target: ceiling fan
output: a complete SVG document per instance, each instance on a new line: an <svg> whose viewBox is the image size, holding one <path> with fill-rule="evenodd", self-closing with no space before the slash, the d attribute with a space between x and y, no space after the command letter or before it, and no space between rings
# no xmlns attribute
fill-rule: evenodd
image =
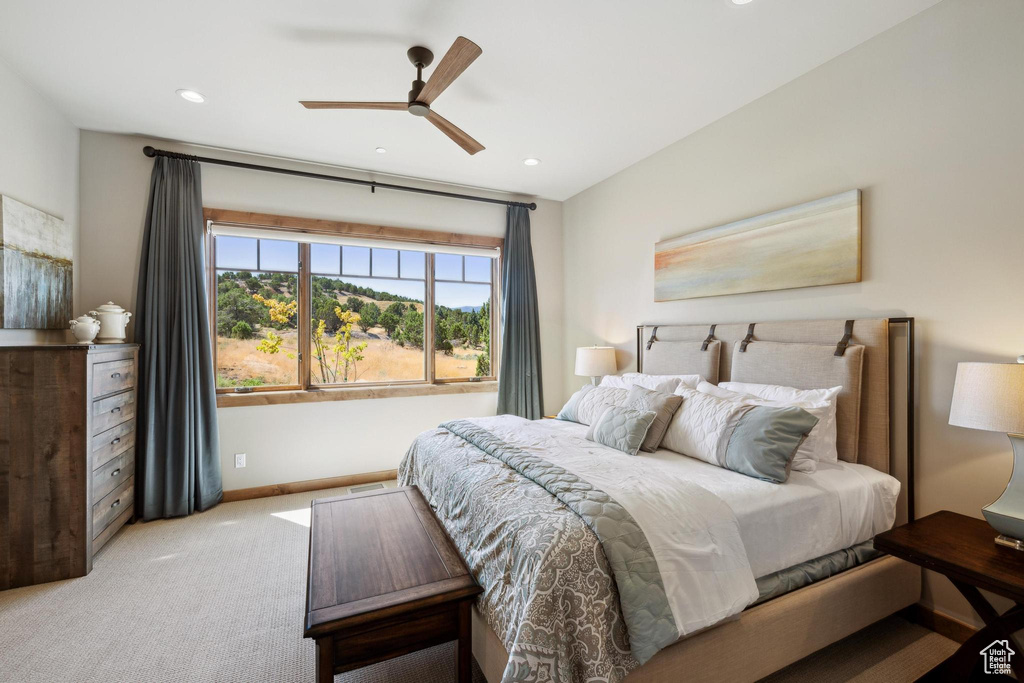
<svg viewBox="0 0 1024 683"><path fill-rule="evenodd" d="M382 110L406 110L414 115L424 117L471 155L484 149L483 145L431 109L431 104L482 53L481 47L460 35L435 68L427 82L422 81L422 70L431 64L434 56L431 50L420 46L410 48L406 54L418 71L406 102L348 102L326 101L300 101L308 109L359 109Z"/></svg>

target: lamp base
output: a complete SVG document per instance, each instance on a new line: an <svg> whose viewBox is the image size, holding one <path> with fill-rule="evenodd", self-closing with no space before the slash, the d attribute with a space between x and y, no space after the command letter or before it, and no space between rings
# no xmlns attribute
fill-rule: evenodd
<svg viewBox="0 0 1024 683"><path fill-rule="evenodd" d="M995 544L1011 548L1020 551L1024 551L1024 540L1014 538L1001 534L995 538Z"/></svg>
<svg viewBox="0 0 1024 683"><path fill-rule="evenodd" d="M1024 539L1024 435L1014 434L1008 434L1014 453L1014 467L1009 481L1002 495L995 501L982 510L984 517L993 528L1000 533L1001 537L1005 537L1013 541L1017 539ZM1010 545L1005 543L999 543L1003 545Z"/></svg>

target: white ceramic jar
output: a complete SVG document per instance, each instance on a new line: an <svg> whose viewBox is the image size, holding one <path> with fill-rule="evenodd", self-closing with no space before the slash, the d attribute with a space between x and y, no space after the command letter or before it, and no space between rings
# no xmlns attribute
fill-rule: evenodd
<svg viewBox="0 0 1024 683"><path fill-rule="evenodd" d="M100 322L94 318L84 314L74 320L70 321L71 330L78 343L85 344L91 344L96 337L100 330Z"/></svg>
<svg viewBox="0 0 1024 683"><path fill-rule="evenodd" d="M88 313L99 320L100 328L97 339L98 343L124 343L126 338L126 326L132 314L112 302L107 303Z"/></svg>

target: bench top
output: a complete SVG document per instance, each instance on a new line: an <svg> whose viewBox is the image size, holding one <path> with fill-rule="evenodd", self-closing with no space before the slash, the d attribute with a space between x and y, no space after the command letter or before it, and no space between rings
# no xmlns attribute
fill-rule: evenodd
<svg viewBox="0 0 1024 683"><path fill-rule="evenodd" d="M452 543L415 486L312 500L305 628L305 637L313 637L328 632L403 614L434 605L473 596L481 592Z"/></svg>

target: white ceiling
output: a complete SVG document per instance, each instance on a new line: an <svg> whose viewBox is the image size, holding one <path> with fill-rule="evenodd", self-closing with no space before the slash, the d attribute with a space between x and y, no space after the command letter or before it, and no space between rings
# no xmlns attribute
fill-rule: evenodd
<svg viewBox="0 0 1024 683"><path fill-rule="evenodd" d="M727 0L527 0L515 3L475 0L340 1L336 0L4 0L0 32L0 56L60 107L79 128L147 135L563 200L668 145L932 5L938 0L757 0L740 7ZM393 111L305 111L299 99L404 100L415 73L404 52L419 43L435 51L435 64L459 34L479 43L484 54L433 104L438 112L484 144L487 150L471 157L423 119ZM205 105L188 104L174 93L179 88L193 88L208 96ZM543 159L538 167L523 166L526 156Z"/></svg>

